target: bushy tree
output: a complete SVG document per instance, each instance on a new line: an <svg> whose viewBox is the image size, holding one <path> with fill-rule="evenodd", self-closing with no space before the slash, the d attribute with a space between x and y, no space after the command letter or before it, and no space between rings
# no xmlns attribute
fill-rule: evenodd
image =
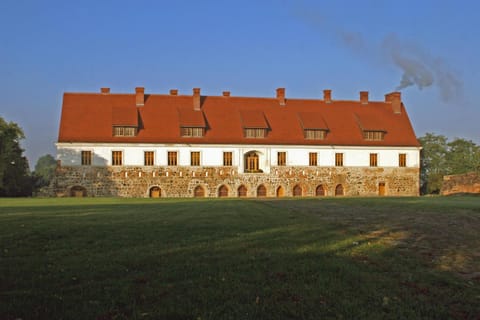
<svg viewBox="0 0 480 320"><path fill-rule="evenodd" d="M52 155L48 154L39 158L35 166L34 176L35 178L35 187L40 188L44 186L48 186L54 176L57 163L55 159Z"/></svg>
<svg viewBox="0 0 480 320"><path fill-rule="evenodd" d="M0 196L27 196L32 194L32 180L29 171L28 161L24 155L23 157L23 150L20 146L20 140L24 138L24 134L21 128L15 123L11 122L7 122L0 116Z"/></svg>

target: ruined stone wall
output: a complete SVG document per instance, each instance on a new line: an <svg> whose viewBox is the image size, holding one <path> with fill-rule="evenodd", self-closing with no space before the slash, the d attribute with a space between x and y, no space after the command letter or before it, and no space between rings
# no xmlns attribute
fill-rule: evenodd
<svg viewBox="0 0 480 320"><path fill-rule="evenodd" d="M451 175L444 176L443 181L441 192L442 195L448 195L462 193L480 193L480 174L474 172L470 172L465 174Z"/></svg>
<svg viewBox="0 0 480 320"><path fill-rule="evenodd" d="M322 185L326 196L334 196L336 187L341 184L345 196L378 196L380 191L379 183L385 184L385 195L392 196L417 196L419 192L419 168L325 167L291 167L285 166L271 167L271 174L259 173L239 173L235 167L114 167L73 166L71 167L58 167L50 188L52 196L70 196L80 187L84 189L84 195L93 196L150 197L151 187L160 187L161 197L193 197L195 188L200 185L203 189L205 197L218 197L219 189L222 185L227 187L229 197L238 197L238 188L243 185L247 187L247 197L257 197L257 187L263 184L266 188L268 198L277 196L277 188L282 187L284 196L292 196L294 187L298 185L302 190L302 196L315 196L317 187Z"/></svg>

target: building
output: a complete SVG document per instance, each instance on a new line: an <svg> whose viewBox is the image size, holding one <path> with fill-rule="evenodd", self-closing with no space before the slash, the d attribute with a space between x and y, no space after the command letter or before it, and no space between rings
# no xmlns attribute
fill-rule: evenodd
<svg viewBox="0 0 480 320"><path fill-rule="evenodd" d="M385 95L385 101L369 101L368 92L361 92L358 101L333 100L331 90L324 90L322 99L291 99L286 96L284 87L277 89L275 98L233 97L227 90L220 96L203 96L196 87L191 95L180 95L177 90L170 90L169 94L145 94L144 88L138 87L133 94L112 94L109 88L103 88L97 93L64 93L57 151L59 167L51 189L58 196L184 197L331 196L339 195L356 196L417 196L419 191L419 144L398 91Z"/></svg>

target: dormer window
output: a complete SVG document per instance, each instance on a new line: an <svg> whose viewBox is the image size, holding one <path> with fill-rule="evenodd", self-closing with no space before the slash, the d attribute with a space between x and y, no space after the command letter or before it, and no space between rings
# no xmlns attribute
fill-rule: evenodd
<svg viewBox="0 0 480 320"><path fill-rule="evenodd" d="M256 110L241 110L240 115L245 138L251 138L255 139L262 138L266 138L269 127L268 123L265 116L263 112Z"/></svg>
<svg viewBox="0 0 480 320"><path fill-rule="evenodd" d="M303 112L297 114L304 132L304 138L310 140L322 140L326 139L329 130L327 125L323 117L320 113L310 112Z"/></svg>
<svg viewBox="0 0 480 320"><path fill-rule="evenodd" d="M372 141L383 141L384 139L385 131L368 130L364 130L363 132L363 136L365 140Z"/></svg>
<svg viewBox="0 0 480 320"><path fill-rule="evenodd" d="M113 126L113 136L118 137L131 137L136 136L137 132L137 127L127 126Z"/></svg>
<svg viewBox="0 0 480 320"><path fill-rule="evenodd" d="M184 137L203 137L205 132L205 128L201 127L181 127L181 136Z"/></svg>
<svg viewBox="0 0 480 320"><path fill-rule="evenodd" d="M267 134L267 129L263 128L244 128L244 134L245 138L265 138Z"/></svg>
<svg viewBox="0 0 480 320"><path fill-rule="evenodd" d="M326 138L328 130L322 129L304 129L304 135L305 139L314 140L322 140Z"/></svg>
<svg viewBox="0 0 480 320"><path fill-rule="evenodd" d="M207 127L204 115L202 111L198 110L193 110L189 108L179 108L178 111L180 126L180 136L189 138L191 137L196 138L200 138L205 136L206 129Z"/></svg>

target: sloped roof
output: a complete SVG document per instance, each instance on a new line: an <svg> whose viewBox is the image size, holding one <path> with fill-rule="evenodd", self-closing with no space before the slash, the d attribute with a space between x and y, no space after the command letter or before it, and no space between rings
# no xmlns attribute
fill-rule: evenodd
<svg viewBox="0 0 480 320"><path fill-rule="evenodd" d="M319 99L286 99L286 104L282 106L276 98L201 96L201 110L194 111L193 95L145 94L145 105L136 107L136 94L64 93L58 142L155 143L247 144L325 145L362 146L419 146L405 108L402 103L400 113L393 113L391 102L373 101L363 104L358 101L343 101L333 100L329 103ZM136 137L113 137L111 127L117 123L121 125L130 125L135 117L138 122L139 129ZM201 138L180 137L180 126L206 127L205 136ZM252 140L244 137L244 128L268 128L269 132L266 138ZM329 129L326 138L322 140L305 139L303 129ZM364 139L362 130L382 130L387 132L383 141L368 141Z"/></svg>

